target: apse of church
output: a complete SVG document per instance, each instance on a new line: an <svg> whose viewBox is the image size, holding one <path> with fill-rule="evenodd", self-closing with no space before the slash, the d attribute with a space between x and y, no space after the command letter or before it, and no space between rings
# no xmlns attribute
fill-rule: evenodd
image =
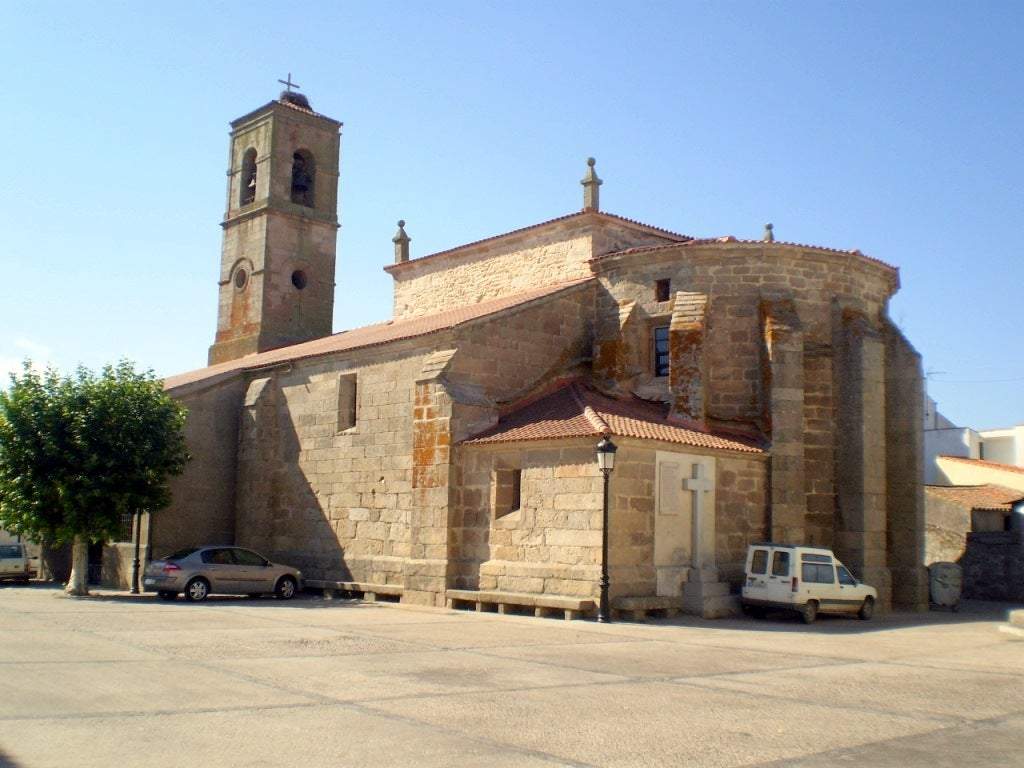
<svg viewBox="0 0 1024 768"><path fill-rule="evenodd" d="M274 101L233 122L217 336L208 368L166 379L166 388L190 408L188 436L195 459L174 487L173 513L153 519L155 553L190 544L232 542L255 547L274 559L298 565L314 586L394 595L407 603L516 605L574 615L591 612L599 590L603 495L594 446L606 435L620 447L610 483L609 566L613 607L620 611L682 610L710 617L734 612L748 544L768 540L831 546L848 566L879 590L880 604L925 605L919 425L915 419L922 394L919 356L888 318L888 301L900 284L897 269L860 253L779 241L770 225L762 239L696 238L603 211L595 160L587 160L578 212L438 253L416 255L404 222L381 238L380 263L395 285L392 320L331 335L340 123L316 113L290 89Z"/></svg>

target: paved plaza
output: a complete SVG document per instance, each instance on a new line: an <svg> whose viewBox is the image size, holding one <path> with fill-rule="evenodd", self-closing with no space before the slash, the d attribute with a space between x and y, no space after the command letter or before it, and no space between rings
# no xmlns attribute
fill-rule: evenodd
<svg viewBox="0 0 1024 768"><path fill-rule="evenodd" d="M827 616L807 627L791 619L673 620L609 625L302 597L291 602L227 598L196 605L109 593L75 601L52 587L0 587L0 766L248 766L692 766L1024 766L1024 643L1000 629L1005 608L969 604L964 612L885 616L869 623Z"/></svg>

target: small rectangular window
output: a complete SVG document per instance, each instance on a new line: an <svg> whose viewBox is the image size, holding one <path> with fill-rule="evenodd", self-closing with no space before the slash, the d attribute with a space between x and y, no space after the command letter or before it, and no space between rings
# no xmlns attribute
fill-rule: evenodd
<svg viewBox="0 0 1024 768"><path fill-rule="evenodd" d="M661 326L654 329L653 340L654 375L660 377L669 375L669 326Z"/></svg>
<svg viewBox="0 0 1024 768"><path fill-rule="evenodd" d="M751 571L755 574L765 574L767 570L768 554L767 550L758 549L754 551L751 562Z"/></svg>
<svg viewBox="0 0 1024 768"><path fill-rule="evenodd" d="M838 579L840 584L850 586L856 586L857 583L855 579L844 566L837 569L838 573Z"/></svg>
<svg viewBox="0 0 1024 768"><path fill-rule="evenodd" d="M499 517L518 511L521 507L521 496L522 470L518 468L500 468L494 470L493 479L494 484L493 493L493 507L495 517Z"/></svg>
<svg viewBox="0 0 1024 768"><path fill-rule="evenodd" d="M522 473L521 469L516 469L512 471L512 493L511 506L513 511L521 508L521 487Z"/></svg>
<svg viewBox="0 0 1024 768"><path fill-rule="evenodd" d="M358 395L356 374L341 374L338 379L338 422L337 431L339 432L354 428L357 420L357 409Z"/></svg>
<svg viewBox="0 0 1024 768"><path fill-rule="evenodd" d="M656 301L661 302L667 301L670 299L671 291L671 279L660 279L655 282L655 295Z"/></svg>
<svg viewBox="0 0 1024 768"><path fill-rule="evenodd" d="M790 552L778 551L774 553L772 565L772 575L788 577L790 572Z"/></svg>

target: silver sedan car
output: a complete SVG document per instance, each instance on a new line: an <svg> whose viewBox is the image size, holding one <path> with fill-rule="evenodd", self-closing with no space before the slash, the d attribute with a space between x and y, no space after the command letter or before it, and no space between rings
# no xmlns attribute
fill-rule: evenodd
<svg viewBox="0 0 1024 768"><path fill-rule="evenodd" d="M212 593L259 595L271 593L281 599L290 599L301 588L302 576L298 570L289 566L273 563L251 550L232 546L206 546L186 548L150 563L145 569L143 581L144 591L157 593L160 598L172 600L181 592L189 602L200 602Z"/></svg>

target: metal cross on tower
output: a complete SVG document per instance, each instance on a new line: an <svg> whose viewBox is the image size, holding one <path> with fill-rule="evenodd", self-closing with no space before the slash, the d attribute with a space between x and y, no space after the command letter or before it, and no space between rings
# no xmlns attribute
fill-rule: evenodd
<svg viewBox="0 0 1024 768"><path fill-rule="evenodd" d="M291 79L291 73L289 72L287 76L287 80L278 80L278 82L286 86L286 91L290 93L293 87L297 89L301 89L301 86L292 82Z"/></svg>

